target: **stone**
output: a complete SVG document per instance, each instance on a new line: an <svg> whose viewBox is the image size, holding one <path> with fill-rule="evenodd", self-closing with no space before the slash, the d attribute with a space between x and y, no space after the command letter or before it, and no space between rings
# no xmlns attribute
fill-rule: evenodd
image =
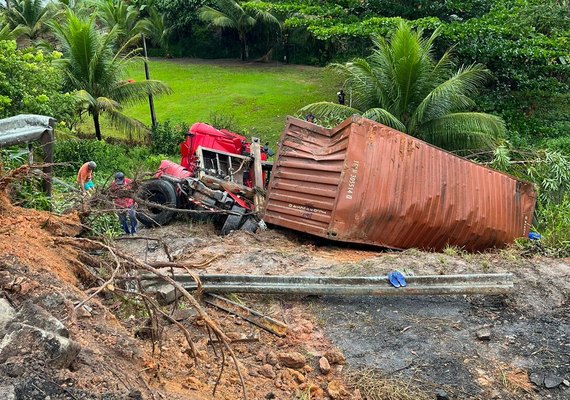
<svg viewBox="0 0 570 400"><path fill-rule="evenodd" d="M544 379L544 386L548 389L553 389L557 387L562 384L564 379L561 377L554 375L546 375Z"/></svg>
<svg viewBox="0 0 570 400"><path fill-rule="evenodd" d="M295 369L299 369L304 367L306 363L305 357L301 354L297 352L282 352L278 354L278 358L281 365L291 368Z"/></svg>
<svg viewBox="0 0 570 400"><path fill-rule="evenodd" d="M53 332L44 330L37 327L17 322L13 322L10 326L6 334L0 344L0 363L4 363L9 358L14 356L29 355L39 359L47 359L52 367L57 368L68 368L75 359L80 350L80 346L76 343L68 338L57 334Z"/></svg>
<svg viewBox="0 0 570 400"><path fill-rule="evenodd" d="M66 327L62 323L43 308L29 301L25 301L22 305L21 309L18 312L15 319L23 324L29 325L40 329L44 331L52 332L65 338L69 338L69 332Z"/></svg>
<svg viewBox="0 0 570 400"><path fill-rule="evenodd" d="M197 315L197 313L194 309L190 308L185 308L187 309L178 309L174 311L171 317L176 321L179 322L190 319L195 319Z"/></svg>
<svg viewBox="0 0 570 400"><path fill-rule="evenodd" d="M477 339L483 341L490 341L491 337L491 330L487 328L484 328L477 331L476 334Z"/></svg>
<svg viewBox="0 0 570 400"><path fill-rule="evenodd" d="M329 382L327 386L327 392L328 394L333 400L340 399L347 397L349 393L344 386L339 380L334 380L330 382Z"/></svg>
<svg viewBox="0 0 570 400"><path fill-rule="evenodd" d="M569 381L565 379L561 382L565 385L565 386L570 387L570 381Z"/></svg>
<svg viewBox="0 0 570 400"><path fill-rule="evenodd" d="M16 315L16 311L5 298L0 298L0 338L3 337L8 326L14 319Z"/></svg>
<svg viewBox="0 0 570 400"><path fill-rule="evenodd" d="M306 381L305 375L300 372L296 370L292 369L288 369L288 370L297 382L298 383L300 384Z"/></svg>
<svg viewBox="0 0 570 400"><path fill-rule="evenodd" d="M321 372L326 375L327 374L329 374L331 370L331 367L329 362L326 357L321 357L319 360L319 367Z"/></svg>
<svg viewBox="0 0 570 400"><path fill-rule="evenodd" d="M266 354L263 350L259 350L261 351L258 351L255 357L256 361L258 361L264 363L266 362Z"/></svg>
<svg viewBox="0 0 570 400"><path fill-rule="evenodd" d="M443 390L441 389L437 389L435 393L436 395L436 399L439 400L450 400L450 398L447 393Z"/></svg>
<svg viewBox="0 0 570 400"><path fill-rule="evenodd" d="M273 379L276 377L276 374L273 368L270 364L264 364L258 371L259 374L263 376L268 378Z"/></svg>
<svg viewBox="0 0 570 400"><path fill-rule="evenodd" d="M542 386L544 382L544 376L541 374L535 373L531 373L529 377L530 382L534 384L539 387L543 387Z"/></svg>
<svg viewBox="0 0 570 400"><path fill-rule="evenodd" d="M338 364L342 365L346 364L346 359L342 352L338 349L329 349L324 355L328 361L330 365Z"/></svg>
<svg viewBox="0 0 570 400"><path fill-rule="evenodd" d="M278 356L275 352L271 351L266 354L266 363L267 363L274 366L275 365L279 362L279 360Z"/></svg>
<svg viewBox="0 0 570 400"><path fill-rule="evenodd" d="M10 385L11 386L0 386L0 399L7 400L17 400L16 394L14 386Z"/></svg>

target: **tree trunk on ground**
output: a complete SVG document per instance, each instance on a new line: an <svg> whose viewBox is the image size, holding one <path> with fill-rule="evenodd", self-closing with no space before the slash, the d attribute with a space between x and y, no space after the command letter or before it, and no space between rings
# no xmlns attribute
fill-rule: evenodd
<svg viewBox="0 0 570 400"><path fill-rule="evenodd" d="M96 136L97 140L102 140L100 126L99 119L99 115L96 111L94 114L93 112L93 118Z"/></svg>

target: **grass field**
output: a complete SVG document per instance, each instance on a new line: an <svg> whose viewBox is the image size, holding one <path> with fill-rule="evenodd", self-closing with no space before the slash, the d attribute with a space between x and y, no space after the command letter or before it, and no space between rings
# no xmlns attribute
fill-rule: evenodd
<svg viewBox="0 0 570 400"><path fill-rule="evenodd" d="M177 122L209 122L212 113L233 117L241 129L248 135L257 135L274 144L283 130L285 117L294 113L301 107L314 101L335 100L338 86L334 79L321 68L295 65L248 63L225 60L180 60L152 59L150 63L151 78L161 80L172 88L173 94L155 99L155 105L158 121L171 120ZM125 113L150 125L149 107L147 103L127 108ZM128 78L138 80L144 79L144 71L142 63L130 65ZM103 136L122 136L103 121ZM93 130L91 121L87 120L80 126L83 131L89 132Z"/></svg>

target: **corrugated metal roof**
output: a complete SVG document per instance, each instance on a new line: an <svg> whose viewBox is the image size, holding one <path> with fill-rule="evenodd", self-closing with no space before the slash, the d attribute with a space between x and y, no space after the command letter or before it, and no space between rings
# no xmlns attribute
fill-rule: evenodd
<svg viewBox="0 0 570 400"><path fill-rule="evenodd" d="M518 237L527 236L532 218L536 196L531 184L461 158L400 132L370 120L354 116L333 129L327 129L293 118L288 118L286 128L281 138L268 191L264 218L267 222L340 241L371 244L398 249L414 247L439 250L448 245L455 245L470 250L480 250L491 247L501 247Z"/></svg>
<svg viewBox="0 0 570 400"><path fill-rule="evenodd" d="M53 133L53 127L55 123L54 119L46 116L27 114L20 115L0 120L0 147L9 146L16 144L37 140L47 131L51 134Z"/></svg>

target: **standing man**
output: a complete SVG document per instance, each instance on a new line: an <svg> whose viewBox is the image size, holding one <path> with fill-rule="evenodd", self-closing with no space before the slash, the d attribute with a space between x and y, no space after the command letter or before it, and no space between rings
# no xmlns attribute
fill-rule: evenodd
<svg viewBox="0 0 570 400"><path fill-rule="evenodd" d="M77 182L79 185L82 193L85 194L90 190L94 188L94 185L92 179L93 170L95 169L97 165L94 161L88 161L82 165L78 172L77 177Z"/></svg>
<svg viewBox="0 0 570 400"><path fill-rule="evenodd" d="M337 91L338 101L340 105L344 105L345 103L345 94L343 90L340 90L338 93Z"/></svg>
<svg viewBox="0 0 570 400"><path fill-rule="evenodd" d="M131 190L131 180L125 177L122 172L117 172L115 175L115 179L110 188L110 191L114 198L114 203L117 210L117 215L124 232L128 235L134 235L137 231L137 221L134 200L129 197L117 197L125 194L120 191L126 191Z"/></svg>

